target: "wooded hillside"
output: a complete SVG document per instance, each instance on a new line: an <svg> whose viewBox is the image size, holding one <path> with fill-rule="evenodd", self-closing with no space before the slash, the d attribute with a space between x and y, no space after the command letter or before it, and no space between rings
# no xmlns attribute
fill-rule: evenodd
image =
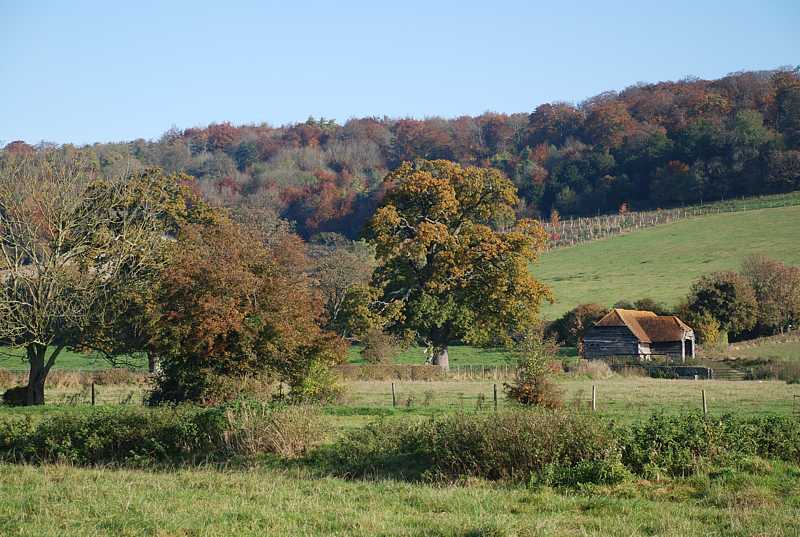
<svg viewBox="0 0 800 537"><path fill-rule="evenodd" d="M519 215L549 218L554 210L563 215L585 215L670 206L747 195L789 191L800 188L800 69L736 73L717 80L692 79L631 86L621 91L603 93L576 105L565 103L542 104L529 113L501 114L488 112L476 117L410 119L356 118L341 124L321 118L287 126L213 124L206 127L168 130L158 141L139 140L82 147L63 146L63 151L88 151L107 175L156 164L169 172L186 171L198 178L201 189L212 202L233 207L257 207L297 223L298 230L307 237L321 231L336 231L354 238L382 195L381 179L403 161L424 157L499 168L515 182L522 198ZM11 142L0 155L36 150L23 142Z"/></svg>

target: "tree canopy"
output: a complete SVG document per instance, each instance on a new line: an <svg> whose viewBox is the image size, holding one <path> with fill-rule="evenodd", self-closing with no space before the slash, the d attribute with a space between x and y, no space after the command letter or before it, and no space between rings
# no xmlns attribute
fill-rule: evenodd
<svg viewBox="0 0 800 537"><path fill-rule="evenodd" d="M622 205L635 210L800 189L800 70L784 70L734 73L716 80L689 79L631 86L620 91L607 92L578 103L551 102L514 114L487 113L474 117L410 119L354 118L341 125L321 117L285 126L213 124L203 127L169 131L156 141L136 140L131 142L59 148L67 153L82 152L109 178L153 166L163 167L167 173L186 172L198 178L198 187L212 204L235 208L250 207L267 208L284 219L296 222L298 232L307 239L320 232L338 232L354 240L383 196L382 177L401 163L419 158L452 160L464 165L497 168L513 181L523 202L517 209L519 216L546 218L554 210L564 216L617 212ZM0 152L0 157L33 153L37 148L15 140Z"/></svg>
<svg viewBox="0 0 800 537"><path fill-rule="evenodd" d="M210 225L190 224L183 226L172 248L168 263L160 275L156 298L157 310L152 345L160 360L161 372L151 402L191 400L210 404L230 396L231 391L225 383L261 375L289 384L295 393L302 397L310 373L343 360L343 342L333 334L322 331L318 322L323 314L321 298L312 285L303 256L297 256L302 247L295 236L286 233L269 247L256 232L248 231L225 217Z"/></svg>
<svg viewBox="0 0 800 537"><path fill-rule="evenodd" d="M115 324L125 311L118 307L118 297L141 293L149 284L149 276L160 267L165 228L159 214L151 205L131 202L136 190L134 182L126 179L102 180L96 178L94 168L81 159L70 159L54 153L41 153L16 159L0 169L0 313L0 340L9 345L25 348L30 371L25 400L26 404L42 404L44 400L44 383L59 354L66 348L79 349L88 345L98 326Z"/></svg>
<svg viewBox="0 0 800 537"><path fill-rule="evenodd" d="M521 331L536 323L539 303L549 296L548 291L530 275L529 268L546 238L540 224L529 221L515 221L514 210L518 200L514 185L497 170L462 166L448 161L438 160L403 164L385 178L386 196L370 222L368 235L376 250L378 265L373 277L374 287L380 290L380 305L389 321L387 326L391 331L411 337L431 348L433 362L447 368L447 346L456 341L481 344L508 342L516 331Z"/></svg>

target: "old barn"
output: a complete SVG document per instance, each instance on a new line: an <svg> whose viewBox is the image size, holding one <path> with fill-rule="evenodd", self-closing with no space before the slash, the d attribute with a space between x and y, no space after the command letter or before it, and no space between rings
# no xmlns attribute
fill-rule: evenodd
<svg viewBox="0 0 800 537"><path fill-rule="evenodd" d="M650 311L630 310L615 308L601 319L585 333L583 340L583 354L585 358L591 359L615 356L635 356L646 359L656 356L667 356L673 359L683 361L687 358L694 356L694 331L676 316L659 316Z"/></svg>

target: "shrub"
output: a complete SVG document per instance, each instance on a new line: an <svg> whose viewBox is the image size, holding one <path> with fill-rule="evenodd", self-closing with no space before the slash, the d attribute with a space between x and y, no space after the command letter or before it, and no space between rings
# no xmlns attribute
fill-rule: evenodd
<svg viewBox="0 0 800 537"><path fill-rule="evenodd" d="M609 465L617 464L620 459L611 429L589 415L558 411L529 409L487 415L457 414L423 420L385 421L351 432L321 453L326 463L335 473L351 477L388 474L412 478L449 481L470 477L498 480L527 481L543 473L552 465L568 467L583 461L607 461Z"/></svg>
<svg viewBox="0 0 800 537"><path fill-rule="evenodd" d="M345 380L401 380L424 381L445 380L448 374L442 368L429 365L417 364L379 364L369 365L341 364L332 369Z"/></svg>
<svg viewBox="0 0 800 537"><path fill-rule="evenodd" d="M235 456L251 457L266 452L292 458L307 452L321 437L322 430L318 410L310 407L294 406L273 407L256 401L241 400L224 407L206 408L182 406L176 407L144 408L119 407L93 408L81 414L65 413L54 414L36 421L29 416L7 416L0 420L0 460L39 463L63 462L82 465L105 464L143 465L156 463L177 464L222 460Z"/></svg>
<svg viewBox="0 0 800 537"><path fill-rule="evenodd" d="M320 440L323 430L320 411L317 407L304 405L275 407L251 400L243 400L232 405L224 411L227 423L224 435L226 446L230 452L247 456L253 456L262 453L273 453L290 458L306 454L311 447Z"/></svg>
<svg viewBox="0 0 800 537"><path fill-rule="evenodd" d="M800 362L794 361L769 361L750 369L747 376L751 380L774 379L783 380L790 384L795 384L800 383Z"/></svg>
<svg viewBox="0 0 800 537"><path fill-rule="evenodd" d="M332 403L340 400L343 396L346 390L345 386L340 383L336 374L325 364L318 361L313 361L303 377L295 384L291 388L290 396L295 402L308 403Z"/></svg>
<svg viewBox="0 0 800 537"><path fill-rule="evenodd" d="M11 406L23 406L27 404L27 387L23 386L11 387L3 393L2 399L4 404Z"/></svg>
<svg viewBox="0 0 800 537"><path fill-rule="evenodd" d="M712 466L722 466L730 464L738 458L755 455L767 458L777 458L795 462L800 461L800 420L787 416L774 416L745 419L736 419L730 416L719 418L708 417L698 413L692 413L677 416L653 415L649 419L621 431L621 443L624 463L635 473L647 476L657 476L663 474L673 476L684 476Z"/></svg>
<svg viewBox="0 0 800 537"><path fill-rule="evenodd" d="M124 463L137 464L156 462L176 462L190 460L206 460L218 454L221 443L224 420L222 413L215 409L205 410L182 408L149 410L120 407L116 408L96 408L81 414L55 414L32 424L29 418L14 418L0 421L0 455L3 459L38 463L61 462L76 464Z"/></svg>
<svg viewBox="0 0 800 537"><path fill-rule="evenodd" d="M620 460L613 459L609 460L584 460L572 465L555 464L547 465L542 472L531 476L531 486L539 484L556 487L573 487L584 484L605 485L611 485L624 482L633 476Z"/></svg>
<svg viewBox="0 0 800 537"><path fill-rule="evenodd" d="M563 405L561 390L550 380L551 372L550 365L553 361L553 357L548 347L548 343L535 336L527 336L520 341L518 349L518 367L515 380L513 384L504 383L504 389L508 398L523 405L541 406L548 408L557 408Z"/></svg>
<svg viewBox="0 0 800 537"><path fill-rule="evenodd" d="M370 328L362 339L362 348L360 353L367 363L373 364L388 363L392 362L401 349L400 344L396 337L390 334L384 332L378 328Z"/></svg>
<svg viewBox="0 0 800 537"><path fill-rule="evenodd" d="M138 372L125 368L112 368L104 370L98 371L92 374L91 380L99 385L132 385L143 384L149 381L151 375L144 373Z"/></svg>
<svg viewBox="0 0 800 537"><path fill-rule="evenodd" d="M90 375L81 372L58 370L50 371L46 379L46 387L68 389L80 388L91 384L92 380Z"/></svg>

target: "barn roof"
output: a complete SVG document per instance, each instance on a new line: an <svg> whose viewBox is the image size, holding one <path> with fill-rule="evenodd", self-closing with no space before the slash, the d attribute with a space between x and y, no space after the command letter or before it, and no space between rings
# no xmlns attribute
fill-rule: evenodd
<svg viewBox="0 0 800 537"><path fill-rule="evenodd" d="M615 308L596 323L595 326L625 326L642 342L657 342L678 341L683 339L684 333L693 330L676 316L658 316L650 311L630 310Z"/></svg>

